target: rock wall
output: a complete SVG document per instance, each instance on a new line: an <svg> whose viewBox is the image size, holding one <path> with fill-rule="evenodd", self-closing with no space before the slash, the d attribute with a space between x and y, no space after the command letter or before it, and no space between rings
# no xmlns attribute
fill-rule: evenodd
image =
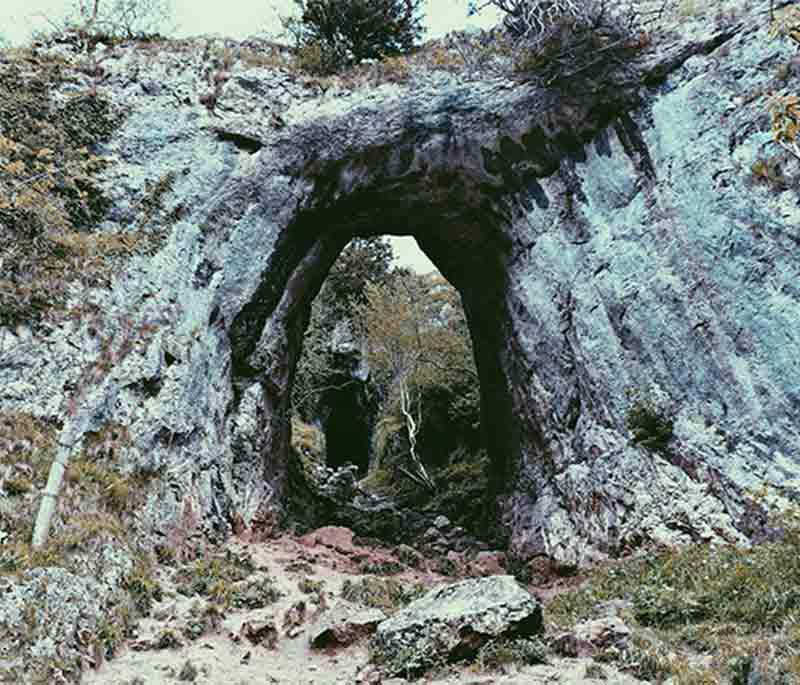
<svg viewBox="0 0 800 685"><path fill-rule="evenodd" d="M93 302L102 320L77 317L45 329L4 331L0 343L0 412L27 412L63 421L59 449L75 454L87 433L112 423L128 426L132 442L118 452L119 468L158 475L137 521L142 531L167 535L268 535L279 522L286 495L288 396L311 301L340 250L353 235L411 234L461 293L474 338L500 531L519 557L545 555L571 565L652 542L669 544L701 539L742 542L763 532L764 514L747 493L767 483L775 495L792 498L800 491L800 297L796 251L800 241L796 159L784 164L796 182L776 187L762 184L749 172L754 161L773 150L762 92L790 87L764 72L790 60L790 48L768 38L763 3L723 28L697 21L645 51L632 78L597 89L541 90L517 80L433 71L413 75L408 83L326 88L283 71L236 65L215 113L196 104L209 62L196 44L110 50L104 63L109 75L99 90L128 116L103 152L115 161L103 177L114 207L99 231L129 231L146 187L169 174L174 225L158 252L133 256L108 289L75 290L73 308ZM633 392L646 392L676 412L675 439L664 454L635 445L626 422ZM109 347L125 348L102 373L88 374Z"/></svg>

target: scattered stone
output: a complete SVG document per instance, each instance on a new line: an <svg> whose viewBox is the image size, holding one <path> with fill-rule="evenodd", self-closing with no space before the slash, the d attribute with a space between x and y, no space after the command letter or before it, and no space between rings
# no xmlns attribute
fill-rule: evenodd
<svg viewBox="0 0 800 685"><path fill-rule="evenodd" d="M313 567L309 562L302 560L298 561L294 561L286 565L285 570L288 572L309 575L314 575L315 571Z"/></svg>
<svg viewBox="0 0 800 685"><path fill-rule="evenodd" d="M444 555L437 558L433 565L435 571L443 575L452 577L457 576L462 569L463 565L460 556L451 550Z"/></svg>
<svg viewBox="0 0 800 685"><path fill-rule="evenodd" d="M601 618L588 621L579 624L571 631L565 632L555 636L551 643L553 650L559 655L571 658L584 657L589 657L601 652L612 650L619 652L627 649L631 634L630 630L618 616L610 615Z"/></svg>
<svg viewBox="0 0 800 685"><path fill-rule="evenodd" d="M355 680L355 685L381 685L385 682L380 669L368 664L361 668L356 675Z"/></svg>
<svg viewBox="0 0 800 685"><path fill-rule="evenodd" d="M418 569L423 567L425 562L424 556L411 546L405 544L401 544L396 548L395 553L400 561L409 567Z"/></svg>
<svg viewBox="0 0 800 685"><path fill-rule="evenodd" d="M541 605L511 576L495 576L481 579L472 579L432 590L379 625L373 643L375 661L387 675L421 672L437 661L459 659L472 655L491 638L506 637L530 637L543 631Z"/></svg>
<svg viewBox="0 0 800 685"><path fill-rule="evenodd" d="M272 619L262 621L247 621L241 626L240 633L241 637L246 638L251 644L265 646L271 649L276 647L278 640L278 631Z"/></svg>
<svg viewBox="0 0 800 685"><path fill-rule="evenodd" d="M353 542L354 532L347 528L335 526L328 526L315 530L300 538L300 542L307 547L312 547L316 545L325 546L345 555L350 555L358 551Z"/></svg>
<svg viewBox="0 0 800 685"><path fill-rule="evenodd" d="M285 613L283 623L284 628L288 637L293 638L300 634L302 625L305 623L307 614L307 606L304 600L300 600L291 606Z"/></svg>
<svg viewBox="0 0 800 685"><path fill-rule="evenodd" d="M332 609L314 629L312 633L310 643L312 647L318 649L337 646L347 646L375 632L379 623L386 619L386 614L378 609L361 609L345 603L340 603Z"/></svg>
<svg viewBox="0 0 800 685"><path fill-rule="evenodd" d="M577 658L581 651L581 647L574 633L570 632L564 632L558 634L551 639L550 643L553 650L557 655L569 658Z"/></svg>
<svg viewBox="0 0 800 685"><path fill-rule="evenodd" d="M185 682L195 682L199 674L199 671L189 659L184 664L178 675L178 680Z"/></svg>
<svg viewBox="0 0 800 685"><path fill-rule="evenodd" d="M435 518L433 522L433 526L440 531L442 531L451 527L451 522L445 515L440 515Z"/></svg>
<svg viewBox="0 0 800 685"><path fill-rule="evenodd" d="M506 573L506 554L500 551L484 551L478 553L470 568L472 575L485 576L500 575Z"/></svg>
<svg viewBox="0 0 800 685"><path fill-rule="evenodd" d="M423 542L430 544L440 539L444 542L443 537L442 539L438 529L434 527L429 527L424 533L422 537Z"/></svg>
<svg viewBox="0 0 800 685"><path fill-rule="evenodd" d="M382 558L368 558L360 563L359 568L360 573L365 574L386 576L399 574L404 570L404 566L396 560L389 558Z"/></svg>
<svg viewBox="0 0 800 685"><path fill-rule="evenodd" d="M599 650L611 647L622 650L626 648L631 636L631 632L621 619L615 616L609 616L585 622L576 626L575 633L579 643L587 643L595 649Z"/></svg>

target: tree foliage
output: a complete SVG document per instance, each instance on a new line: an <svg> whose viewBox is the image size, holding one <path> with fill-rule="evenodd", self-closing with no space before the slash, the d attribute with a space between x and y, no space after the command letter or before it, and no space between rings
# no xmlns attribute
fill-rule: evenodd
<svg viewBox="0 0 800 685"><path fill-rule="evenodd" d="M357 307L360 330L367 343L371 372L379 384L389 389L402 380L416 390L437 386L453 387L462 383L467 379L472 382L477 380L468 328L458 292L438 274L422 276L408 272L402 272L386 283L369 283L366 288L365 301Z"/></svg>
<svg viewBox="0 0 800 685"><path fill-rule="evenodd" d="M445 394L449 403L458 404L459 399L473 408L476 418L478 413L478 377L474 362L468 327L457 291L438 275L424 276L400 272L389 284L368 284L365 302L357 307L359 328L365 341L372 380L377 386L383 399L380 413L382 426L393 426L395 431L405 431L409 445L409 456L416 471L427 486L432 485L422 465L424 460L416 449L417 438L424 430L426 419L426 398ZM383 436L383 445L389 441Z"/></svg>
<svg viewBox="0 0 800 685"><path fill-rule="evenodd" d="M421 8L423 0L295 0L299 15L284 20L284 25L294 39L306 66L317 72L325 74L356 64L366 59L378 59L403 53L411 49L423 33Z"/></svg>
<svg viewBox="0 0 800 685"><path fill-rule="evenodd" d="M337 371L331 341L336 326L349 326L356 307L365 302L367 284L383 284L389 281L394 256L391 244L383 238L369 238L355 238L346 246L332 267L318 296L312 304L310 319L304 338L302 354L298 362L292 394L292 406L305 418L310 418L321 389L343 382Z"/></svg>
<svg viewBox="0 0 800 685"><path fill-rule="evenodd" d="M384 284L388 282L394 256L392 246L385 238L355 238L345 247L328 274L320 296L324 306L332 316L350 315L355 305L365 302L366 288L368 284Z"/></svg>

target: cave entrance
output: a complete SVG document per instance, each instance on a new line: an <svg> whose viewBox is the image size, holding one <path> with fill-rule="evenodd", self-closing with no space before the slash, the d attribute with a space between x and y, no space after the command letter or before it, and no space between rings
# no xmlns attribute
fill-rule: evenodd
<svg viewBox="0 0 800 685"><path fill-rule="evenodd" d="M357 467L359 476L365 476L368 472L370 457L370 413L367 400L367 392L364 382L344 382L341 387L326 392L320 403L328 409L328 417L322 422L326 448L325 453L326 465L334 469L351 464Z"/></svg>

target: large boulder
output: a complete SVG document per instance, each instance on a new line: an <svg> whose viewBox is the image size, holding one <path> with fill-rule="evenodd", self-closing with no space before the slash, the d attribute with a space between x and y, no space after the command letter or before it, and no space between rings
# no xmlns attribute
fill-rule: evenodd
<svg viewBox="0 0 800 685"><path fill-rule="evenodd" d="M314 626L311 634L310 643L312 647L318 649L349 645L374 633L378 625L386 619L386 614L379 609L371 608L361 608L341 601Z"/></svg>
<svg viewBox="0 0 800 685"><path fill-rule="evenodd" d="M18 578L10 577L0 578L0 682L49 682L56 683L77 682L84 664L91 663L96 665L112 632L124 633L126 612L118 610L125 605L125 599L107 579L80 576L62 568L53 567L28 570Z"/></svg>
<svg viewBox="0 0 800 685"><path fill-rule="evenodd" d="M474 653L488 640L500 637L530 637L543 631L542 609L538 601L511 576L505 575L478 579L472 579L434 589L379 625L373 644L376 661L387 674L419 672L436 661L464 658Z"/></svg>

